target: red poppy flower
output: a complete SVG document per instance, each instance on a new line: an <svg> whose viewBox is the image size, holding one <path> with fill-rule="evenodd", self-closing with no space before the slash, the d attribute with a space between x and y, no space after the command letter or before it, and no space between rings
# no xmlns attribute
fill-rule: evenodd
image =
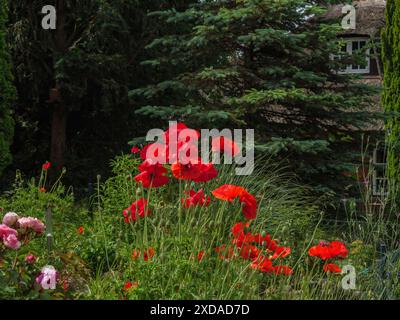
<svg viewBox="0 0 400 320"><path fill-rule="evenodd" d="M211 199L209 196L205 196L204 192L201 188L197 193L193 190L185 191L185 193L190 197L186 198L182 198L181 201L183 205L184 208L189 208L192 206L208 206L210 203Z"/></svg>
<svg viewBox="0 0 400 320"><path fill-rule="evenodd" d="M257 212L257 202L254 196L247 192L247 190L242 187L233 185L226 184L212 191L212 194L217 198L221 200L225 200L231 202L238 197L240 202L243 203L242 211L246 219L255 219Z"/></svg>
<svg viewBox="0 0 400 320"><path fill-rule="evenodd" d="M255 219L257 214L257 202L254 196L249 193L245 191L241 194L239 202L243 203L242 211L246 219Z"/></svg>
<svg viewBox="0 0 400 320"><path fill-rule="evenodd" d="M283 258L291 254L291 248L289 247L278 246L274 251L274 253L271 258L272 259Z"/></svg>
<svg viewBox="0 0 400 320"><path fill-rule="evenodd" d="M136 249L134 249L131 257L133 261L137 260L138 259L140 255L140 251Z"/></svg>
<svg viewBox="0 0 400 320"><path fill-rule="evenodd" d="M128 290L132 287L132 283L130 282L126 282L124 286L124 290L128 291L126 290Z"/></svg>
<svg viewBox="0 0 400 320"><path fill-rule="evenodd" d="M141 152L140 151L140 150L137 146L133 146L131 149L131 153L134 154Z"/></svg>
<svg viewBox="0 0 400 320"><path fill-rule="evenodd" d="M218 172L212 163L208 163L210 164L200 164L200 174L197 178L193 178L192 181L197 182L207 182L217 177L218 173Z"/></svg>
<svg viewBox="0 0 400 320"><path fill-rule="evenodd" d="M310 248L308 253L311 257L312 256L318 257L323 260L332 259L338 257L342 258L346 258L348 254L348 250L347 249L343 243L338 241L334 241L330 243L321 243L317 245Z"/></svg>
<svg viewBox="0 0 400 320"><path fill-rule="evenodd" d="M148 261L152 259L154 257L155 253L155 252L154 248L150 247L144 252L144 261Z"/></svg>
<svg viewBox="0 0 400 320"><path fill-rule="evenodd" d="M51 163L48 161L47 161L42 165L42 169L46 171L51 167Z"/></svg>
<svg viewBox="0 0 400 320"><path fill-rule="evenodd" d="M45 193L46 191L47 190L43 187L42 186L39 190L40 193Z"/></svg>
<svg viewBox="0 0 400 320"><path fill-rule="evenodd" d="M196 144L191 144L181 141L179 141L175 146L169 145L167 146L168 156L168 163L172 164L177 163L185 164L189 162L193 164L195 164L200 163L199 158L199 153L198 148Z"/></svg>
<svg viewBox="0 0 400 320"><path fill-rule="evenodd" d="M167 173L167 170L162 164L151 161L153 160L147 159L141 164L140 164L138 168L140 172L146 172L157 175L163 175Z"/></svg>
<svg viewBox="0 0 400 320"><path fill-rule="evenodd" d="M147 158L147 151L150 145L150 144L146 145L142 148L142 149L140 153L140 157L142 160L146 160Z"/></svg>
<svg viewBox="0 0 400 320"><path fill-rule="evenodd" d="M169 182L169 178L165 176L167 169L162 165L158 163L154 163L150 160L145 160L138 168L141 173L135 176L135 181L140 182L144 188L157 188L163 186Z"/></svg>
<svg viewBox="0 0 400 320"><path fill-rule="evenodd" d="M151 160L153 164L154 163L160 162L162 164L166 164L168 161L168 150L166 145L161 143L156 142L147 145L143 147L140 153L140 156L142 160Z"/></svg>
<svg viewBox="0 0 400 320"><path fill-rule="evenodd" d="M133 287L134 287L134 284L130 282L126 282L124 286L124 290L127 291Z"/></svg>
<svg viewBox="0 0 400 320"><path fill-rule="evenodd" d="M69 285L68 280L64 280L63 283L63 288L64 292L67 292L69 288Z"/></svg>
<svg viewBox="0 0 400 320"><path fill-rule="evenodd" d="M148 201L144 198L140 198L140 199L133 203L126 209L122 212L125 218L125 222L136 221L138 216L142 218L143 218L148 215L152 213L151 212L148 208Z"/></svg>
<svg viewBox="0 0 400 320"><path fill-rule="evenodd" d="M239 255L244 259L252 260L257 259L260 255L261 252L256 246L252 245L243 245L240 250Z"/></svg>
<svg viewBox="0 0 400 320"><path fill-rule="evenodd" d="M337 265L333 263L328 263L330 264L326 264L323 266L323 270L328 273L328 272L333 273L340 273L342 272L341 268Z"/></svg>
<svg viewBox="0 0 400 320"><path fill-rule="evenodd" d="M240 149L236 143L227 137L222 136L220 137L216 137L212 139L212 149L210 149L214 152L222 152L233 157L234 157L240 153Z"/></svg>
<svg viewBox="0 0 400 320"><path fill-rule="evenodd" d="M165 176L152 174L146 171L135 176L135 181L140 182L144 188L156 188L161 187L169 183L169 178Z"/></svg>
<svg viewBox="0 0 400 320"><path fill-rule="evenodd" d="M78 228L77 231L78 234L83 234L84 232L84 227L82 226Z"/></svg>
<svg viewBox="0 0 400 320"><path fill-rule="evenodd" d="M232 244L239 248L243 247L245 245L253 244L257 244L256 238L251 232L243 233L245 232L241 233L236 237L232 240Z"/></svg>
<svg viewBox="0 0 400 320"><path fill-rule="evenodd" d="M197 259L200 263L201 262L205 254L205 251L203 250L199 252L197 256Z"/></svg>
<svg viewBox="0 0 400 320"><path fill-rule="evenodd" d="M245 191L246 190L242 187L228 184L225 184L214 190L212 193L217 199L223 200L231 202L238 197L240 197Z"/></svg>
<svg viewBox="0 0 400 320"><path fill-rule="evenodd" d="M291 275L293 272L292 268L288 267L290 266L283 265L281 266L275 266L273 267L274 271L273 272L278 275Z"/></svg>
<svg viewBox="0 0 400 320"><path fill-rule="evenodd" d="M244 234L244 230L249 227L250 223L251 222L238 222L232 227L231 231L234 237L237 238Z"/></svg>
<svg viewBox="0 0 400 320"><path fill-rule="evenodd" d="M137 281L132 283L130 282L126 282L124 286L124 290L127 291L128 291L132 288L137 288L139 284Z"/></svg>
<svg viewBox="0 0 400 320"><path fill-rule="evenodd" d="M181 131L189 128L183 123L176 123L175 125L169 126L169 128L164 132L163 137L163 141L167 144L169 144L169 141L170 137L176 137L177 141L178 140L178 136Z"/></svg>
<svg viewBox="0 0 400 320"><path fill-rule="evenodd" d="M272 240L270 235L268 234L264 236L262 236L259 234L255 234L254 237L254 242L255 242L260 245L262 245L268 250L274 252L278 247L277 242L274 240Z"/></svg>
<svg viewBox="0 0 400 320"><path fill-rule="evenodd" d="M178 162L182 159L183 156L195 159L198 159L197 141L200 135L197 131L188 128L183 124L179 124L176 126L172 126L163 134L163 142L157 142L146 145L141 151L140 157L144 160L149 159L163 164L170 163L170 164ZM172 138L177 140L170 140L169 134L172 133ZM194 144L187 142L193 142Z"/></svg>
<svg viewBox="0 0 400 320"><path fill-rule="evenodd" d="M175 163L171 165L171 171L174 177L178 179L185 180L192 180L198 178L201 174L201 165L198 163L189 162L188 164Z"/></svg>
<svg viewBox="0 0 400 320"><path fill-rule="evenodd" d="M175 125L173 125L168 128L165 132L163 136L163 140L166 144L170 144L175 142L169 139L173 138L171 139L177 139L175 140L178 144L178 142L187 142L191 140L198 140L200 136L199 132L193 129L188 128L184 123L178 123Z"/></svg>
<svg viewBox="0 0 400 320"><path fill-rule="evenodd" d="M348 251L346 247L342 242L338 241L333 241L330 243L330 247L331 253L334 257L346 258L348 255Z"/></svg>
<svg viewBox="0 0 400 320"><path fill-rule="evenodd" d="M220 260L227 260L233 258L235 253L234 248L230 246L228 247L225 245L221 245L223 246L217 246L215 249L215 251L218 255Z"/></svg>
<svg viewBox="0 0 400 320"><path fill-rule="evenodd" d="M260 256L256 259L255 259L251 265L251 268L258 270L262 272L267 273L273 272L274 269L271 260L265 257L261 256Z"/></svg>
<svg viewBox="0 0 400 320"><path fill-rule="evenodd" d="M256 234L256 236L249 232L245 233L244 230L249 227L250 223L249 222L243 223L244 222L239 222L234 225L231 230L232 234L233 234L234 238L232 242L234 244L238 247L240 248L244 245L246 244L250 244L254 243L259 245L262 243L260 235Z"/></svg>
<svg viewBox="0 0 400 320"><path fill-rule="evenodd" d="M308 252L310 257L311 256L318 257L324 260L331 258L331 254L329 249L328 246L316 245L318 246L311 247Z"/></svg>
<svg viewBox="0 0 400 320"><path fill-rule="evenodd" d="M285 265L279 266L273 266L272 261L272 260L267 258L267 257L260 256L258 259L254 260L252 264L251 263L251 268L256 269L264 273L273 273L277 275L290 275L294 272L293 271L291 267Z"/></svg>

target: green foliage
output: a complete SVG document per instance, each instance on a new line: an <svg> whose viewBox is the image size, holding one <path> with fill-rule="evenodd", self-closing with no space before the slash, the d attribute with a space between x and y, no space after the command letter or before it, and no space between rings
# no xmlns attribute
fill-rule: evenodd
<svg viewBox="0 0 400 320"><path fill-rule="evenodd" d="M6 203L1 207L5 210L18 212L22 212L26 215L39 218L43 220L46 209L50 206L54 215L58 217L64 217L73 221L74 217L69 212L73 211L72 208L74 200L72 190L66 190L64 186L59 181L50 188L50 190L46 190L47 186L43 175L37 182L34 178L26 181L22 178L20 172L17 172L16 178L13 186L13 190L7 193L6 197L0 200L0 205L2 204L2 200Z"/></svg>
<svg viewBox="0 0 400 320"><path fill-rule="evenodd" d="M7 13L8 9L6 0L1 0L0 3L0 176L5 168L12 162L12 156L10 151L10 147L13 141L14 131L14 121L12 117L12 104L15 98L15 89L13 85L13 77L11 71L9 48L6 42L6 26L8 19L8 15Z"/></svg>
<svg viewBox="0 0 400 320"><path fill-rule="evenodd" d="M45 211L50 206L52 213L53 235L53 251L47 250L45 233L34 236L18 234L23 246L17 251L9 250L0 243L0 299L68 299L79 296L80 292L84 290L84 284L88 275L86 264L76 253L81 241L81 236L75 231L79 225L86 225L88 218L87 211L74 203L73 195L70 189L66 189L60 182L61 177L55 184L51 185L47 182L47 173L43 172L38 180L32 179L25 181L18 172L13 186L13 190L0 198L0 222L6 212L15 212L21 217L33 217L45 222ZM41 290L35 283L35 279L40 274L42 267L48 265L53 265L59 273L59 278L57 289L50 292ZM36 262L31 264L24 261L28 254L36 256Z"/></svg>
<svg viewBox="0 0 400 320"><path fill-rule="evenodd" d="M278 159L287 161L288 166L319 193L336 191L344 196L349 190L343 191L343 185L348 185L352 182L342 174L343 167L348 167L355 162L359 152L360 130L379 115L365 111L372 103L371 94L377 90L356 82L354 77L337 73L341 68L355 60L362 61L363 54L348 56L341 54L342 58L333 60L330 56L339 54L340 46L337 40L337 34L340 30L339 23L309 21L309 15L324 13L324 8L317 5L327 2L294 0L282 1L258 0L237 1L204 1L194 4L186 10L169 10L153 12L151 16L158 17L171 32L153 41L147 48L154 57L142 63L150 69L158 70L161 74L154 79L154 84L141 89L131 90L130 97L144 102L137 114L165 120L178 119L194 127L235 127L255 129L259 153L274 155ZM172 29L177 25L182 27L178 30Z"/></svg>
<svg viewBox="0 0 400 320"><path fill-rule="evenodd" d="M386 5L386 24L385 28L382 32L382 53L384 65L384 92L382 101L389 118L386 125L388 133L387 145L388 151L388 175L392 192L397 195L399 194L400 168L400 145L399 141L400 129L399 113L400 109L400 63L399 59L400 51L400 5L397 1L389 0ZM394 199L398 203L398 199Z"/></svg>

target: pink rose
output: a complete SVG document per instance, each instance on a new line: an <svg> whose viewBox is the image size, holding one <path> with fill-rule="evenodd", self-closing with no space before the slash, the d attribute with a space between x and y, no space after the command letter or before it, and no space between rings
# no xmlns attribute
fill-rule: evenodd
<svg viewBox="0 0 400 320"><path fill-rule="evenodd" d="M3 242L4 245L9 248L14 249L16 250L20 248L21 244L17 237L18 233L17 231L11 228L4 224L0 224L0 238Z"/></svg>
<svg viewBox="0 0 400 320"><path fill-rule="evenodd" d="M0 224L0 239L2 239L9 236L11 234L15 235L16 237L18 234L19 233L15 230L4 224Z"/></svg>
<svg viewBox="0 0 400 320"><path fill-rule="evenodd" d="M19 218L19 217L16 213L12 212L8 212L3 218L2 223L10 227L14 226Z"/></svg>
<svg viewBox="0 0 400 320"><path fill-rule="evenodd" d="M16 250L17 250L21 247L21 243L18 239L16 235L12 234L9 234L8 237L4 237L3 240L4 245L9 248Z"/></svg>
<svg viewBox="0 0 400 320"><path fill-rule="evenodd" d="M18 219L18 223L21 230L26 231L29 229L30 229L34 230L36 233L40 233L44 232L45 228L45 225L39 219L30 217L25 217Z"/></svg>
<svg viewBox="0 0 400 320"><path fill-rule="evenodd" d="M30 254L25 257L25 262L29 264L33 264L35 263L37 259L34 255Z"/></svg>

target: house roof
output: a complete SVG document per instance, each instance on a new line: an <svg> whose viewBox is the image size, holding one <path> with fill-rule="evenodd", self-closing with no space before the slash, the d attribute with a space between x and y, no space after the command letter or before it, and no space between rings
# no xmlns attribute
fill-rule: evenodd
<svg viewBox="0 0 400 320"><path fill-rule="evenodd" d="M356 35L379 36L380 31L385 24L385 11L386 1L382 0L360 0L358 1L354 1L353 4L356 10L356 29L351 29L345 30L339 34L341 35ZM342 18L347 14L342 12L343 4L339 5L330 5L327 11L322 18L325 20L337 20L340 22Z"/></svg>

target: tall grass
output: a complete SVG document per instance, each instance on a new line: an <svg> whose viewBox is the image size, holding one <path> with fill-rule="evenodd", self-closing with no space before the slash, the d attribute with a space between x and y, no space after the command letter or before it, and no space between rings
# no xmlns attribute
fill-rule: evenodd
<svg viewBox="0 0 400 320"><path fill-rule="evenodd" d="M97 240L107 239L103 246L110 252L102 251L106 256L92 269L103 270L111 275L109 281L100 276L95 277L90 286L90 297L99 298L105 293L115 292L114 298L118 298L124 281L138 281L139 287L130 294L132 298L157 299L214 299L261 299L269 286L285 286L287 280L283 277L264 275L251 269L249 261L237 259L233 260L220 260L215 251L215 246L230 245L231 239L230 230L235 223L244 220L239 204L220 201L214 199L208 207L193 207L186 209L182 207L181 198L185 197L184 190L204 188L206 195L211 195L211 191L224 184L233 184L243 186L257 197L259 206L257 218L251 224L252 232L269 233L280 241L280 245L298 246L300 254L304 254L303 240L310 241L315 232L314 225L317 208L311 204L310 199L302 188L292 183L275 167L264 166L249 176L235 176L233 166L220 166L218 178L203 184L171 179L170 185L157 189L143 189L133 181L137 161L129 157L121 156L113 164L115 176L102 184L98 195L99 209L95 214ZM153 215L128 224L122 220L122 210L140 197L149 198ZM153 262L144 262L142 258L134 261L131 258L133 250L145 251L150 246L154 248L156 253ZM104 270L105 266L104 259L110 259L112 266L111 270ZM199 251L205 251L205 255L200 263L197 258ZM101 228L102 222L107 225L106 231Z"/></svg>
<svg viewBox="0 0 400 320"><path fill-rule="evenodd" d="M263 164L250 176L235 176L232 166L220 166L218 178L208 183L200 185L189 182L172 182L168 186L150 191L139 188L133 181L137 161L129 157L119 157L113 164L115 176L104 183L98 195L101 209L96 214L96 218L102 217L108 221L107 245L116 250L112 254L112 270L104 271L108 278L97 275L89 285L91 298L100 298L106 296L110 298L121 298L121 288L125 280L138 282L138 287L126 294L126 298L137 299L377 299L398 297L398 287L394 273L397 266L391 265L390 275L382 275L382 268L379 264L385 254L379 251L379 245L383 240L389 252L395 249L398 243L398 221L389 217L384 205L379 207L381 211L377 213L371 204L378 200L371 196L370 190L362 190L365 213L360 215L354 204L346 207L347 220L343 224L329 230L319 228L319 224L324 221L324 213L320 211L305 189L297 184L278 164L273 165L264 159ZM259 206L257 219L251 223L252 232L269 233L281 244L292 248L292 254L284 263L294 267L294 274L289 277L263 274L250 268L250 263L245 260L220 260L215 253L215 246L229 245L231 239L230 230L234 223L243 219L239 205L214 200L209 207L182 208L180 200L184 190L203 188L207 195L221 184L232 184L244 186L257 197ZM357 273L357 290L344 290L341 284L342 276L325 274L322 270L322 263L308 256L308 249L321 239L328 240L341 239L349 245L350 257L341 265L350 264L355 266ZM139 197L148 197L154 212L152 216L128 225L120 218L122 210ZM150 246L155 247L156 257L150 262L129 259L133 250L145 250ZM207 253L200 263L197 259L197 253L203 250ZM385 271L393 259L387 257Z"/></svg>
<svg viewBox="0 0 400 320"><path fill-rule="evenodd" d="M398 248L399 241L398 218L385 196L380 197L373 196L369 185L361 184L362 198L362 212L354 200L348 200L344 210L346 218L329 225L324 214L305 188L301 186L278 164L273 164L266 159L259 160L256 171L250 176L235 176L233 166L218 166L219 174L217 178L207 183L198 184L172 179L168 185L157 189L143 189L134 180L140 160L129 156L119 156L112 162L113 176L102 183L99 178L95 193L90 200L93 213L89 215L87 209L78 204L73 205L73 194L58 182L58 187L46 193L37 192L39 187L34 180L24 183L18 177L14 192L0 199L0 205L4 210L22 212L41 218L48 203L53 204L55 227L55 253L53 262L63 276L69 278L75 299L394 299L399 298L399 286L397 274L400 270ZM213 199L209 206L185 209L181 202L185 190L203 188L206 195L211 196L211 191L223 184L233 184L242 186L257 197L258 205L257 217L249 226L253 233L269 234L282 245L291 247L293 253L275 264L292 266L294 273L290 276L280 276L273 274L264 274L250 267L251 262L240 258L221 259L215 250L217 246L230 245L232 240L231 229L236 222L244 220L240 204L236 202L230 203ZM356 290L344 290L341 283L343 275L325 273L322 268L323 262L308 255L308 249L320 241L343 240L349 249L349 257L340 262L340 266L351 265L356 269ZM142 219L129 223L124 222L122 211L141 196L149 200L152 214ZM45 252L45 241L38 240L29 249L39 256L41 265L47 264ZM155 256L144 262L143 253L151 247L155 249ZM84 226L85 234L78 234L75 229L80 225ZM128 291L123 288L126 282L134 284ZM197 254L202 250L206 253L200 262ZM135 250L141 253L139 257L132 257ZM366 160L364 165L372 165ZM379 201L380 206L372 206Z"/></svg>

